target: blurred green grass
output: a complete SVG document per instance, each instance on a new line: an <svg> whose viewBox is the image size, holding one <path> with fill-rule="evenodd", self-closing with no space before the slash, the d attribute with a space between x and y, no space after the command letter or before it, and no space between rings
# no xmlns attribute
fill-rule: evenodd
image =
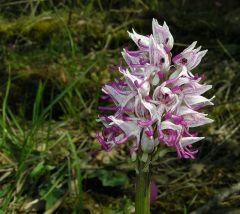
<svg viewBox="0 0 240 214"><path fill-rule="evenodd" d="M0 4L0 90L1 115L0 120L0 213L81 213L83 208L85 213L133 213L134 177L134 167L128 159L128 151L126 147L108 153L100 152L98 144L95 139L95 133L100 127L95 120L98 114L97 108L102 85L119 75L107 69L108 64L118 64L121 49L131 43L126 31L134 27L138 32L146 34L151 32L151 18L157 18L161 24L165 19L176 41L175 53L196 40L209 51L202 64L195 70L206 74L206 82L213 85L213 89L208 96L216 95L214 107L206 110L216 122L199 130L207 139L197 145L200 151L197 159L193 161L179 161L174 153L165 155L160 162L155 164L152 177L157 183L159 190L157 201L152 208L152 213L189 213L207 203L218 192L224 188L228 188L240 180L240 167L239 154L240 90L239 86L240 76L240 41L239 32L240 28L239 5L238 1L197 1L183 0L159 1L155 0L147 1L140 0L134 1L104 1L100 0L82 1L75 0L45 1L9 1L3 0ZM235 193L224 199L209 212L214 213L215 207L227 209L225 213L239 207L239 194Z"/></svg>

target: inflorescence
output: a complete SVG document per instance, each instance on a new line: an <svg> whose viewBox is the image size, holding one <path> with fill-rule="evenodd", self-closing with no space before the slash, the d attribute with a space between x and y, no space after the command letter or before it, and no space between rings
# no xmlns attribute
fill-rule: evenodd
<svg viewBox="0 0 240 214"><path fill-rule="evenodd" d="M131 140L133 143L129 153L133 156L136 156L136 152L140 150L143 153L142 160L158 148L159 142L175 149L179 158L193 158L198 150L194 150L192 144L204 138L205 137L198 137L196 133L191 133L190 128L200 126L212 122L212 119L207 118L207 114L198 111L206 105L213 105L210 99L203 97L202 94L211 89L211 85L202 84L204 77L197 74L192 74L191 70L195 68L201 61L207 50L200 51L201 47L195 48L197 42L194 42L180 53L173 57L170 51L173 48L174 40L166 23L162 26L158 24L157 20L153 19L152 26L153 33L149 36L138 35L134 30L129 35L138 47L138 50L133 51L126 48L123 49L122 54L127 66L120 65L115 68L123 75L117 81L104 85L101 90L106 94L100 97L112 104L109 106L100 106L99 109L105 112L99 116L99 120L105 125L101 134L97 132L97 138L104 150L108 151L117 145L119 145Z"/></svg>

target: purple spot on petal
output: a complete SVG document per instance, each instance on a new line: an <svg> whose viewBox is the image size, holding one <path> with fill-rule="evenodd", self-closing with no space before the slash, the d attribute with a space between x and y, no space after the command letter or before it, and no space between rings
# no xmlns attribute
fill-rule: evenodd
<svg viewBox="0 0 240 214"><path fill-rule="evenodd" d="M185 58L184 57L181 61L181 62L183 65L187 64L188 60Z"/></svg>
<svg viewBox="0 0 240 214"><path fill-rule="evenodd" d="M137 43L139 46L140 47L146 49L144 48L149 48L141 43L141 38L140 40L139 38Z"/></svg>
<svg viewBox="0 0 240 214"><path fill-rule="evenodd" d="M165 59L163 58L160 59L160 64L163 64L165 61Z"/></svg>

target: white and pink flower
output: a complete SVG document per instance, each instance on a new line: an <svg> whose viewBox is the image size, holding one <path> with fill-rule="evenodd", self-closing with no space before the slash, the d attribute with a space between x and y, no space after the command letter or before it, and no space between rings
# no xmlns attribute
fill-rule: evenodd
<svg viewBox="0 0 240 214"><path fill-rule="evenodd" d="M187 48L182 52L174 57L173 58L172 60L174 64L181 65L182 65L186 66L188 70L191 70L195 68L200 63L202 58L204 57L207 52L207 50L201 51L200 52L201 46L197 47L199 48L194 49L197 43L196 41L195 41Z"/></svg>
<svg viewBox="0 0 240 214"><path fill-rule="evenodd" d="M143 162L147 159L149 154L151 154L158 149L159 142L167 146L175 148L179 158L194 158L198 150L194 150L192 144L203 139L205 137L197 137L196 133L190 133L190 128L199 126L213 122L212 119L207 118L207 114L197 111L201 108L207 105L213 105L212 99L205 98L202 94L211 89L211 85L202 84L203 78L191 72L200 62L208 50L200 51L201 46L195 50L196 42L193 43L181 53L171 59L172 54L170 52L173 47L174 40L166 23L162 26L158 24L157 20L153 19L152 27L153 29L153 34L149 36L143 36L134 32L129 34L140 50L130 51L126 48L121 52L126 63L126 67L120 66L117 68L123 77L115 82L104 85L102 91L106 94L101 97L106 101L110 101L111 105L105 106L100 106L99 109L108 113L100 115L98 120L105 124L101 134L97 133L97 138L103 149L109 151L114 147L129 141L133 142L130 152L134 157L137 151L141 151Z"/></svg>

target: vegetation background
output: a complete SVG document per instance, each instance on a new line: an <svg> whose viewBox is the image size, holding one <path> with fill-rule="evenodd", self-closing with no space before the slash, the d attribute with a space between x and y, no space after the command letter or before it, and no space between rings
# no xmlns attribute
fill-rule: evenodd
<svg viewBox="0 0 240 214"><path fill-rule="evenodd" d="M118 64L121 48L132 44L127 33L133 26L138 33L148 34L151 30L151 18L157 18L160 23L167 22L176 41L174 53L178 52L196 40L205 49L209 50L201 65L194 71L206 74L206 83L213 84L213 89L209 92L208 97L215 95L215 106L207 109L214 123L199 130L202 135L206 136L205 140L196 145L200 152L195 160L178 160L174 152L167 153L167 149L163 146L163 157L153 165L152 179L158 186L157 200L151 207L152 213L185 213L208 213L227 214L240 213L240 131L240 62L240 4L238 0L148 0L0 0L0 7L0 128L0 213L52 213L129 214L134 213L134 166L129 159L127 145L108 153L100 151L100 147L95 138L95 132L102 127L95 122L98 114L97 107L100 103L101 86L119 74L108 70L108 64Z"/></svg>

